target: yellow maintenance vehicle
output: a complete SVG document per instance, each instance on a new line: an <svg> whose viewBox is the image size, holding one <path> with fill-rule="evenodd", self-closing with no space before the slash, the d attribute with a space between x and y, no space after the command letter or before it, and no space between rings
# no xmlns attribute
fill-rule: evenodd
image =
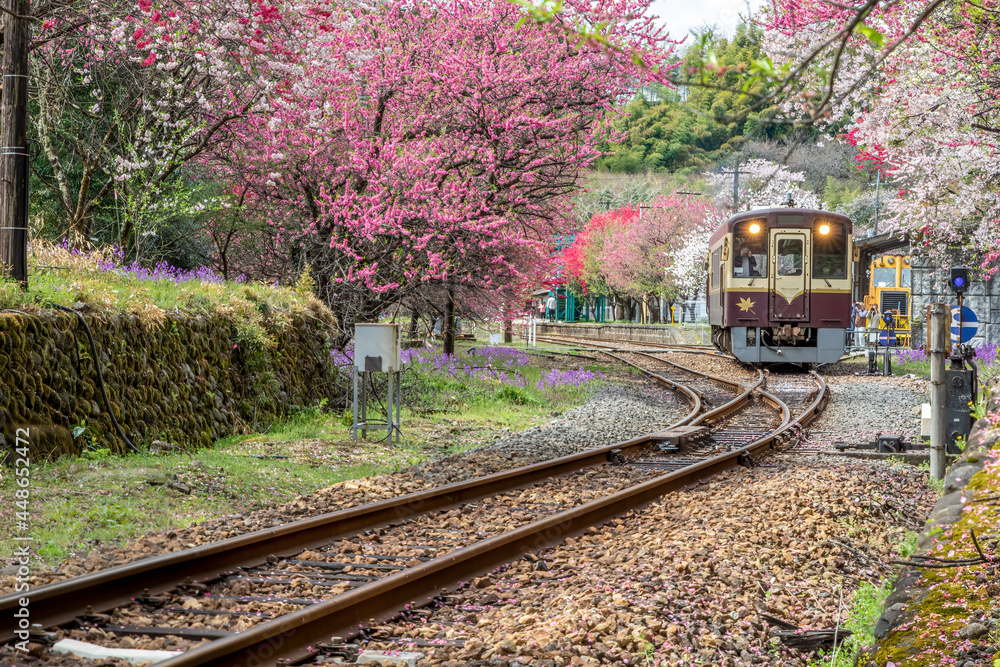
<svg viewBox="0 0 1000 667"><path fill-rule="evenodd" d="M864 299L865 309L870 309L874 305L882 315L887 312L893 313L893 326L896 332L897 344L901 347L909 347L911 334L911 289L912 271L910 263L911 258L907 255L882 255L871 260L870 269L870 278L867 294Z"/></svg>

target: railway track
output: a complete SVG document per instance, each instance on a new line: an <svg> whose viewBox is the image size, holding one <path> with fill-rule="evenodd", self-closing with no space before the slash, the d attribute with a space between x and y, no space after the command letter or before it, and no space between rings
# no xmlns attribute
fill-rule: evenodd
<svg viewBox="0 0 1000 667"><path fill-rule="evenodd" d="M720 352L710 345L676 344L669 344L601 339L602 340L551 334L536 335L536 340L547 343L572 346L579 350L620 352L635 351L654 351L665 350L708 355L726 358L734 358L729 355Z"/></svg>
<svg viewBox="0 0 1000 667"><path fill-rule="evenodd" d="M708 375L653 354L616 355L688 398L691 413L668 429L583 453L320 516L201 547L154 557L31 590L33 640L54 640L74 626L101 637L103 646L136 646L136 637L161 649L166 643L179 654L159 664L168 667L206 665L305 664L328 657L353 655L346 639L373 639L373 629L391 618L412 619L448 601L447 594L463 582L527 554L557 543L706 476L739 465L750 465L766 451L796 435L796 429L816 412L825 394L825 382L816 374L766 383L763 374L746 383ZM19 594L0 598L0 642L14 638ZM415 646L429 638L402 637Z"/></svg>

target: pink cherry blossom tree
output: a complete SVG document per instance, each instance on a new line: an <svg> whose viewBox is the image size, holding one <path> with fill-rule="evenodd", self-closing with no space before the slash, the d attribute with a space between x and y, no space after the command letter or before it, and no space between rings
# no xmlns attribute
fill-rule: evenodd
<svg viewBox="0 0 1000 667"><path fill-rule="evenodd" d="M981 4L908 1L885 6L873 4L858 23L855 11L812 0L800 4L776 3L768 34L772 49L793 63L817 44L853 29L836 53L826 50L828 58L838 58L843 76L832 78L820 71L811 74L814 85L825 76L832 117L850 117L842 137L860 150L860 159L879 171L897 195L888 206L887 228L906 229L919 239L927 252L947 262L977 260L989 274L1000 268L1000 172L997 158L999 123L997 103L998 68L996 2Z"/></svg>
<svg viewBox="0 0 1000 667"><path fill-rule="evenodd" d="M739 210L746 210L755 206L766 206L783 204L790 195L795 205L801 207L816 208L819 204L819 198L814 192L804 189L801 184L806 180L805 173L790 170L785 166L763 159L755 158L739 163ZM714 201L721 210L733 211L733 173L713 172L705 172L705 176L714 193Z"/></svg>
<svg viewBox="0 0 1000 667"><path fill-rule="evenodd" d="M693 294L700 286L700 275L687 249L698 239L706 238L718 221L719 215L713 203L704 197L675 195L658 197L648 204L626 207L593 217L563 254L566 273L575 289L585 293L603 294L641 303L647 313L650 298L655 297L671 303Z"/></svg>
<svg viewBox="0 0 1000 667"><path fill-rule="evenodd" d="M441 287L481 290L485 295L517 283L549 262L552 239L572 226L569 196L577 189L582 172L600 155L597 147L616 103L665 68L672 44L642 13L646 3L638 0L571 1L564 5L565 20L605 22L615 39L632 45L627 59L567 38L565 34L526 20L523 9L506 1L436 0L416 4L393 0L367 8L341 9L318 3L286 18L286 29L310 38L300 40L289 64L282 63L271 98L243 122L225 127L226 140L206 163L217 177L247 190L245 210L265 221L272 233L262 242L284 253L289 265L310 265L321 297L337 311L347 334L355 321L377 316L387 305Z"/></svg>

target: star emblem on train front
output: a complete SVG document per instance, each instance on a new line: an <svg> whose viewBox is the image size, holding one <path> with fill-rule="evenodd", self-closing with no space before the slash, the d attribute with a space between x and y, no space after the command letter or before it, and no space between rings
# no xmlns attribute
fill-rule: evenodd
<svg viewBox="0 0 1000 667"><path fill-rule="evenodd" d="M751 314L755 314L752 309L755 305L755 302L748 298L741 298L738 304L737 304L741 312L750 312Z"/></svg>

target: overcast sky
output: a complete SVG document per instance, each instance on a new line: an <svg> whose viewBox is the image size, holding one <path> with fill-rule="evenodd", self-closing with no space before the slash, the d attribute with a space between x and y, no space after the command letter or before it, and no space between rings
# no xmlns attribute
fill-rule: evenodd
<svg viewBox="0 0 1000 667"><path fill-rule="evenodd" d="M743 0L654 0L650 8L650 13L659 16L661 21L667 28L671 36L678 38L688 34L693 29L699 28L706 24L717 24L725 35L732 35L740 14L747 15L747 3ZM749 0L749 4L755 15L764 4L764 0Z"/></svg>

